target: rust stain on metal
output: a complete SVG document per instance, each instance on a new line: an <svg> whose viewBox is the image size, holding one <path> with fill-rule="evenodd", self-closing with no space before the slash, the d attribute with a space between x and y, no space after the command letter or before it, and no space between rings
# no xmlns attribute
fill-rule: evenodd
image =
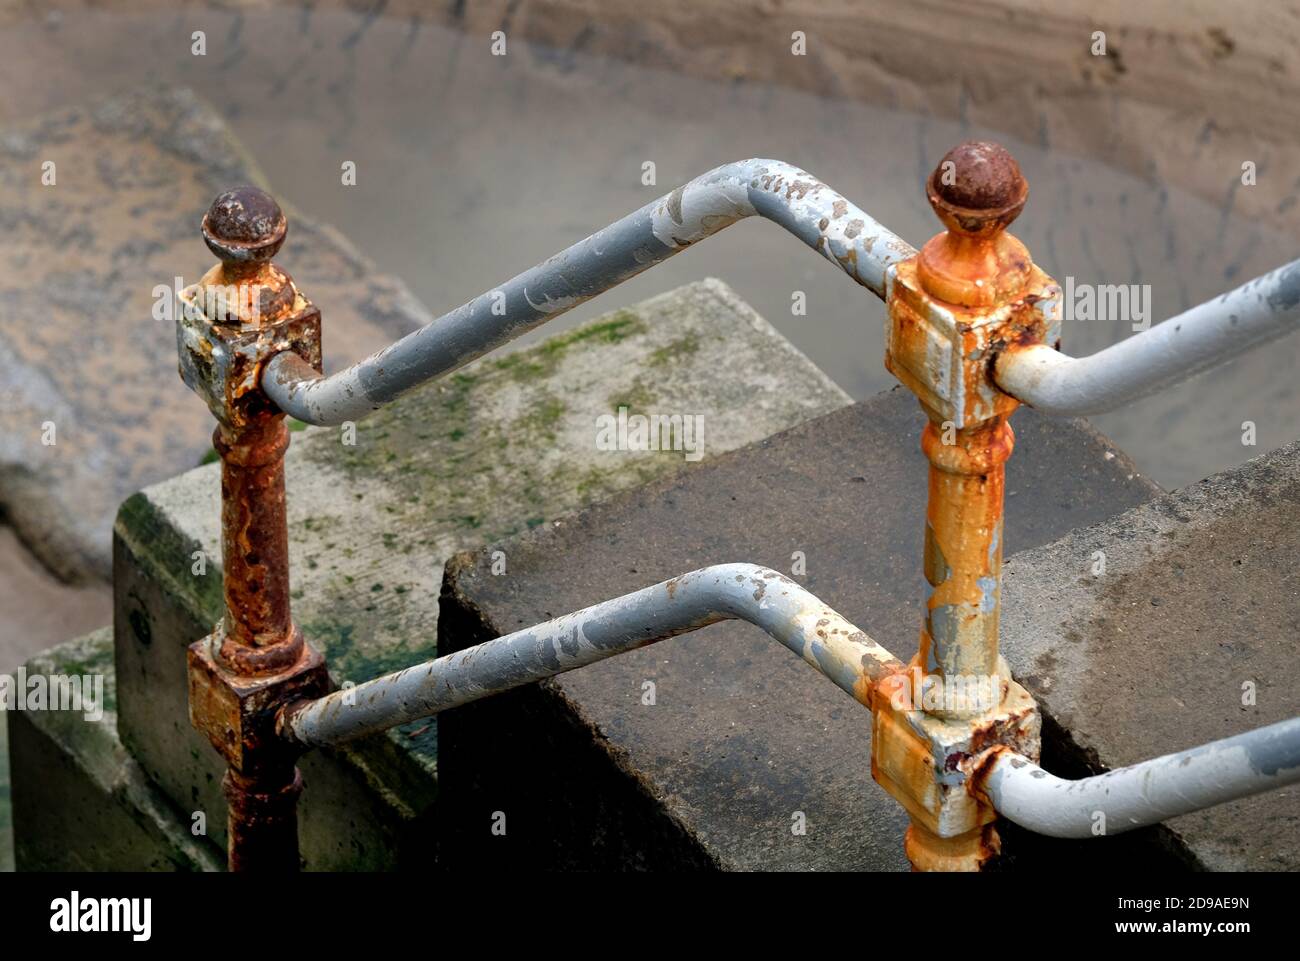
<svg viewBox="0 0 1300 961"><path fill-rule="evenodd" d="M256 674L279 669L296 661L301 640L292 629L290 613L288 542L285 501L284 456L289 443L289 432L283 422L283 415L263 413L241 428L218 427L213 440L222 462L222 524L224 588L226 607L225 633L219 654L239 674Z"/></svg>
<svg viewBox="0 0 1300 961"><path fill-rule="evenodd" d="M276 410L260 388L263 366L276 354L291 350L317 371L321 366L320 312L301 294L291 277L270 260L286 238L287 224L275 201L256 188L246 187L220 194L203 220L203 237L208 247L222 259L195 284L180 294L184 309L176 321L182 380L203 398L221 423L235 428ZM238 215L247 213L247 223Z"/></svg>
<svg viewBox="0 0 1300 961"><path fill-rule="evenodd" d="M889 304L890 326L885 363L917 395L928 418L921 445L931 464L925 548L927 581L930 589L921 639L921 665L933 675L992 676L998 669L997 631L1005 463L1014 448L1014 435L1007 420L1019 402L996 388L990 370L995 353L1009 341L1042 343L1047 331L1041 304L1056 285L1033 264L1025 247L1005 230L1025 206L1029 189L1013 157L997 144L971 141L947 153L926 184L928 200L947 229L931 239L915 257L897 266Z"/></svg>
<svg viewBox="0 0 1300 961"><path fill-rule="evenodd" d="M925 573L930 589L921 635L920 662L933 674L956 676L993 676L998 670L999 573L1001 569L1005 465L1014 447L1014 434L1004 415L968 430L949 429L950 437L944 439L945 428L931 417L923 431L922 448L930 462L925 549Z"/></svg>
<svg viewBox="0 0 1300 961"><path fill-rule="evenodd" d="M956 837L940 837L914 821L905 834L905 850L914 872L967 872L984 870L1001 852L1001 842L994 823L988 823Z"/></svg>
<svg viewBox="0 0 1300 961"><path fill-rule="evenodd" d="M786 191L786 195L787 199L793 199L797 193L798 199L804 199L809 191L821 185L811 181L803 181L801 180L790 183Z"/></svg>
<svg viewBox="0 0 1300 961"><path fill-rule="evenodd" d="M263 367L276 354L289 349L320 368L320 316L285 273L270 261L286 236L287 223L276 201L255 188L239 188L219 195L203 221L203 239L222 261L186 292L187 311L177 320L182 377L208 404L219 422L213 440L222 465L222 532L225 615L214 633L190 646L187 656L191 723L206 735L228 764L223 786L228 804L228 864L231 870L296 870L298 866L296 804L302 781L295 767L299 749L281 735L277 722L283 707L328 693L329 681L324 659L307 643L291 619L284 460L290 437L282 415L259 387Z"/></svg>
<svg viewBox="0 0 1300 961"><path fill-rule="evenodd" d="M228 807L229 853L228 868L236 872L285 873L299 870L299 856L297 840L297 802L303 788L302 776L295 768L283 779L267 784L259 780L245 778L230 768L224 777L222 786Z"/></svg>
<svg viewBox="0 0 1300 961"><path fill-rule="evenodd" d="M204 290L234 291L233 303L219 303L215 297L208 305L207 316L215 322L252 324L273 323L292 310L296 295L291 279L271 262L287 236L287 219L273 197L254 187L242 186L224 192L216 197L202 221L201 227L205 243L220 261L199 283Z"/></svg>
<svg viewBox="0 0 1300 961"><path fill-rule="evenodd" d="M970 789L972 773L999 744L1037 753L1039 720L1036 706L1025 690L1011 680L998 649L1005 465L1015 446L1009 418L1019 403L996 387L990 369L997 352L1009 344L1042 343L1050 337L1055 283L1033 263L1023 244L1005 231L1024 208L1029 189L1013 157L996 143L972 142L957 146L942 159L927 182L927 198L946 229L931 239L916 256L895 266L890 288L886 367L917 395L927 419L921 443L930 465L923 569L928 587L919 653L907 670L875 685L872 776L907 809L912 821L905 845L916 870L979 870L1000 851L993 808Z"/></svg>
<svg viewBox="0 0 1300 961"><path fill-rule="evenodd" d="M977 217L987 218L988 212L1006 210L1016 206L1023 207L1028 195L1028 186L1014 157L998 143L986 141L967 141L950 150L938 164L930 179L930 187L943 202L954 208L970 211Z"/></svg>
<svg viewBox="0 0 1300 961"><path fill-rule="evenodd" d="M1011 749L1006 744L993 744L968 764L968 791L983 803L989 803L985 789L985 785L998 757ZM1025 761L1020 761L1016 762L1023 765Z"/></svg>

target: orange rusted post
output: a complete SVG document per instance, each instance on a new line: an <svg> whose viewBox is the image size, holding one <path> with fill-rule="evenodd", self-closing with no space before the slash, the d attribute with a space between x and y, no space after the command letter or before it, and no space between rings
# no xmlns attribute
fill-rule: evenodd
<svg viewBox="0 0 1300 961"><path fill-rule="evenodd" d="M1005 230L1024 208L1029 189L1013 157L998 144L974 142L960 145L944 157L927 183L927 197L946 230L930 240L917 256L895 266L886 284L889 313L886 367L918 397L927 419L921 445L930 463L924 553L927 596L918 653L907 674L887 680L888 704L876 713L873 774L913 815L906 846L915 868L929 870L978 869L1000 850L992 809L975 801L964 791L965 765L993 744L1012 744L1025 756L1037 755L1039 720L1033 700L1012 679L998 648L1005 464L1015 444L1008 418L1019 402L998 389L990 372L996 351L1011 343L1053 343L1057 338L1058 286L1033 263L1024 245Z"/></svg>
<svg viewBox="0 0 1300 961"><path fill-rule="evenodd" d="M225 615L212 634L190 646L188 657L191 722L208 737L228 764L223 786L227 802L228 864L232 871L295 871L299 865L296 805L302 786L295 764L298 751L275 732L276 713L287 703L327 692L328 679L323 658L307 644L290 615L288 538L285 507L284 456L290 440L283 415L263 394L259 382L265 362L282 351L293 351L317 369L320 365L320 314L272 260L287 232L286 219L275 201L257 188L245 187L220 194L203 220L203 239L222 262L181 295L185 313L177 319L181 377L207 402L219 422L213 440L222 463L222 536Z"/></svg>
<svg viewBox="0 0 1300 961"><path fill-rule="evenodd" d="M933 692L923 709L938 716L965 718L981 715L1001 702L1005 672L1000 669L998 642L1003 513L1004 466L1013 449L1014 435L1007 419L1019 402L995 387L988 372L993 350L1010 338L1034 340L1042 335L1043 321L1030 294L1042 292L1052 282L1033 263L1023 244L1005 231L1027 201L1028 187L1013 157L997 144L969 143L955 148L941 161L927 184L927 198L947 229L930 240L915 258L899 265L890 302L891 332L885 366L917 394L928 419L921 444L931 464L925 542L925 575L930 588L917 662ZM934 368L931 343L937 304L945 307L953 322L950 348L940 369Z"/></svg>

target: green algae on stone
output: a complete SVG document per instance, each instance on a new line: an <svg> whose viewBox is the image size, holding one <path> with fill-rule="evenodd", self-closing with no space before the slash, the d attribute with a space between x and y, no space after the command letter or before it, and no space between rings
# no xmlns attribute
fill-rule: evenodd
<svg viewBox="0 0 1300 961"><path fill-rule="evenodd" d="M56 821L62 829L47 836L14 838L23 870L85 870L91 848L104 851L105 863L93 865L99 869L131 870L212 871L221 867L221 853L209 838L193 835L188 810L177 811L145 774L117 737L117 691L112 628L104 628L40 653L25 665L29 674L93 677L102 684L102 711L50 710L23 712L10 736L26 740L21 756L31 756L31 738L39 738L46 752L57 752L59 758L47 757L40 773L42 790L52 791L53 800L73 796L80 804L58 811L45 797L25 792L28 806L18 823L29 826L33 817L46 826ZM20 776L30 779L35 772L24 770Z"/></svg>
<svg viewBox="0 0 1300 961"><path fill-rule="evenodd" d="M158 566L157 575L165 579L175 594L186 599L201 621L213 622L220 617L224 609L224 598L218 550L208 548L176 526L144 493L138 493L125 500L120 507L115 522L115 535L132 543L132 547L167 561ZM193 573L200 568L204 571L200 574Z"/></svg>
<svg viewBox="0 0 1300 961"><path fill-rule="evenodd" d="M656 392L645 380L638 378L632 382L629 386L608 398L606 402L612 413L617 415L621 409L626 409L629 414L648 412L655 400Z"/></svg>
<svg viewBox="0 0 1300 961"><path fill-rule="evenodd" d="M700 350L700 338L695 332L691 332L664 347L658 348L650 354L649 365L657 367L682 360Z"/></svg>

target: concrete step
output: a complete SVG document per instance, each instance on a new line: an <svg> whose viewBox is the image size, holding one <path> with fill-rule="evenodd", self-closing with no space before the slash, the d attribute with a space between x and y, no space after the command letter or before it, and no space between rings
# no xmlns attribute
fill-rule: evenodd
<svg viewBox="0 0 1300 961"><path fill-rule="evenodd" d="M41 653L25 665L26 678L42 677L97 678L103 692L77 710L28 709L7 711L10 756L15 775L13 787L14 849L19 870L217 870L223 862L222 851L200 832L204 826L173 806L143 772L118 739L111 628L105 628Z"/></svg>
<svg viewBox="0 0 1300 961"><path fill-rule="evenodd" d="M1053 723L1045 725L1044 740L1053 739L1061 776L1086 776L1195 746L1300 715L1300 497L1300 443L1294 443L1054 542L1010 557L1004 573L1002 630L1009 663ZM1300 788L1293 786L1174 819L1159 830L1162 843L1194 869L1300 871Z"/></svg>
<svg viewBox="0 0 1300 961"><path fill-rule="evenodd" d="M443 841L447 867L667 868L905 870L902 842L906 815L870 778L870 714L749 624L726 622L448 713L441 719L442 823L458 826ZM509 559L508 577L493 575L489 553L461 555L448 566L438 644L444 654L711 563L749 561L787 573L905 660L916 651L923 594L922 559L927 463L918 446L924 417L911 395L898 388L719 458L710 464L628 493L577 516L497 546ZM1015 415L1016 453L1007 466L1006 549L1029 549L1143 503L1160 494L1107 440L1081 421L1051 420L1025 409ZM491 833L495 812L506 815L506 836ZM793 833L800 814L807 833Z"/></svg>
<svg viewBox="0 0 1300 961"><path fill-rule="evenodd" d="M695 414L704 418L704 460L850 403L848 397L721 282L709 279L665 294L508 355L488 357L357 425L354 447L334 428L296 433L286 464L295 615L310 639L326 652L336 682L359 681L434 655L443 565L458 550L494 544L628 488L683 470L696 455L688 451L603 451L597 443L597 418L627 406L631 413ZM187 723L184 647L211 630L220 613L219 476L213 464L147 489L123 504L115 529L115 616L118 728L123 746L186 817L203 812L213 841L225 843L218 755ZM437 724L420 722L338 752L315 752L301 766L307 783L300 833L307 866L320 869L426 866L433 847L431 816L438 783ZM40 791L39 758L17 756L13 778ZM53 794L42 802L57 809L65 801Z"/></svg>

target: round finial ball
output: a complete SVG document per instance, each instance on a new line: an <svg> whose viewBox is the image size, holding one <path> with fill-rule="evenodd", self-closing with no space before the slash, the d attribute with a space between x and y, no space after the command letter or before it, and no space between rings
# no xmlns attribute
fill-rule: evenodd
<svg viewBox="0 0 1300 961"><path fill-rule="evenodd" d="M269 260L279 251L287 233L287 221L277 202L266 192L251 186L241 186L221 193L215 198L202 222L202 230L207 247L225 263L257 263Z"/></svg>
<svg viewBox="0 0 1300 961"><path fill-rule="evenodd" d="M931 178L931 190L947 204L970 211L999 211L1023 203L1027 194L1027 184L1014 157L1000 144L984 141L967 141L950 150L940 162Z"/></svg>

